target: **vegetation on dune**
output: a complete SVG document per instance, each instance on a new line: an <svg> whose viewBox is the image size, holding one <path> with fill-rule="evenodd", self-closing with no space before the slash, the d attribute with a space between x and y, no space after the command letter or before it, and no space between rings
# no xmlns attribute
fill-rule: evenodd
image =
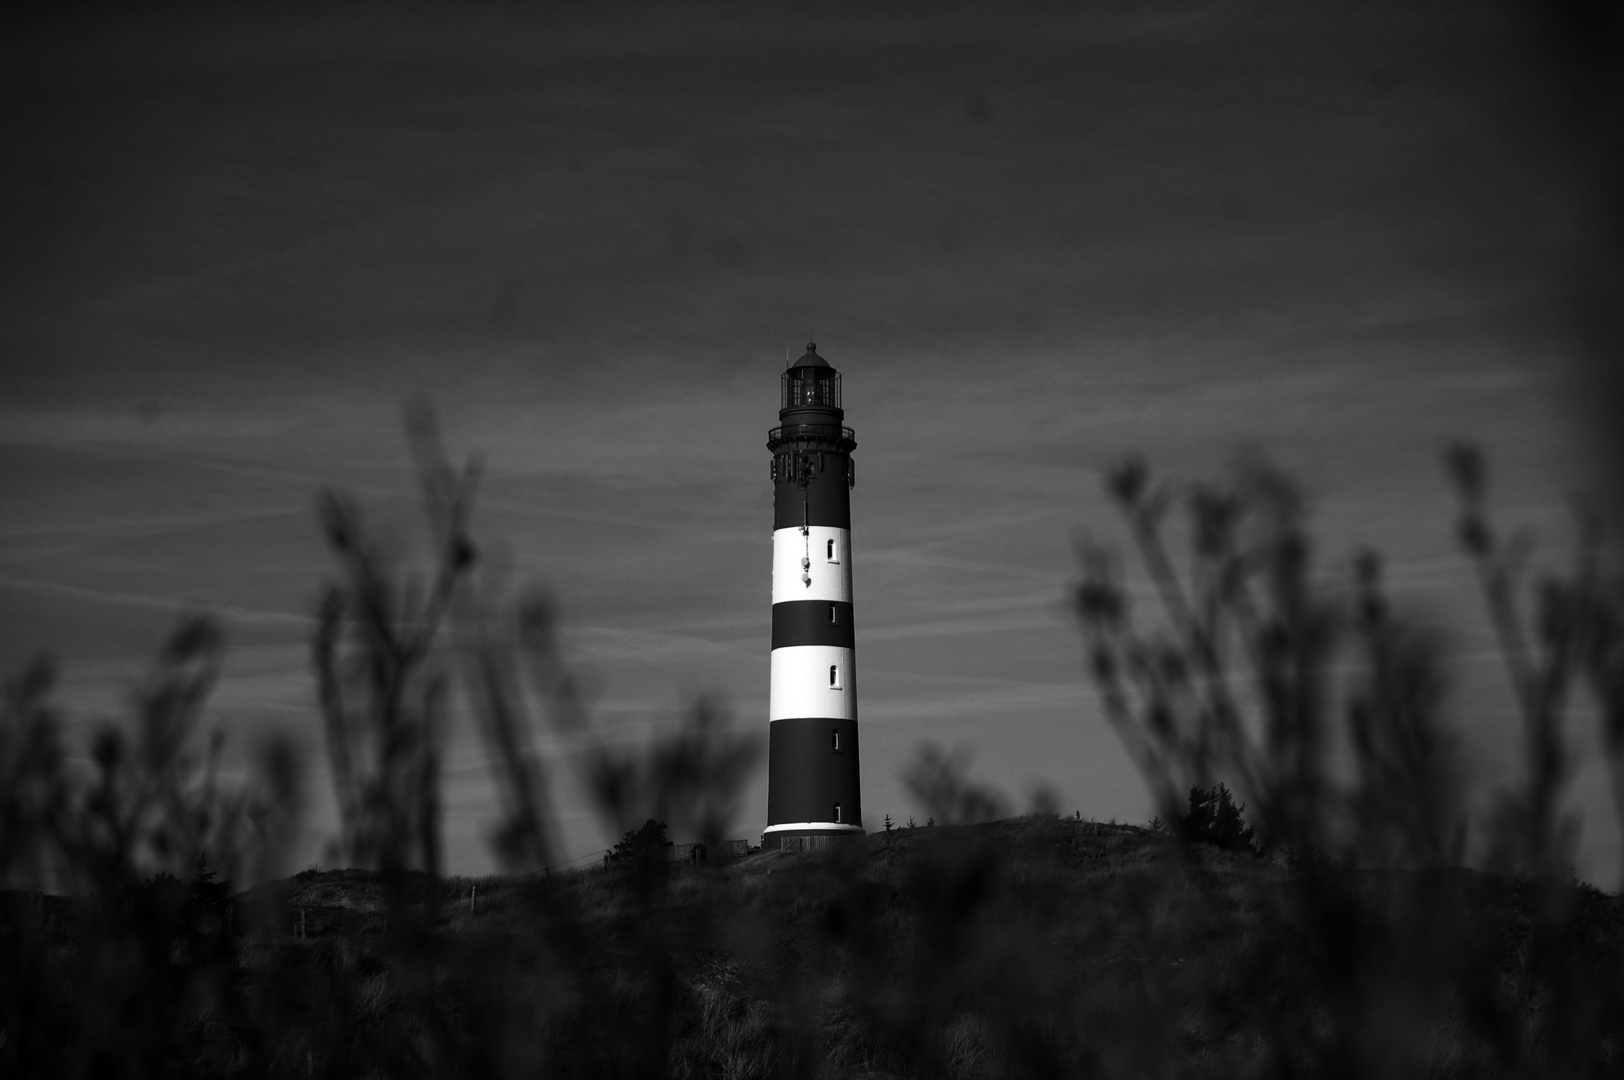
<svg viewBox="0 0 1624 1080"><path fill-rule="evenodd" d="M1616 925L1616 902L1570 880L1577 825L1560 808L1569 757L1564 724L1575 693L1589 689L1596 700L1615 790L1624 795L1624 739L1616 720L1624 585L1603 557L1607 542L1595 517L1583 516L1573 568L1538 583L1538 619L1525 620L1527 539L1503 542L1490 518L1485 467L1476 449L1456 445L1445 458L1460 503L1459 541L1479 572L1493 629L1501 643L1524 725L1527 773L1498 797L1484 829L1486 859L1519 901L1485 921L1465 915L1481 894L1452 885L1470 834L1454 740L1438 721L1444 689L1437 635L1388 599L1375 552L1357 555L1343 585L1316 575L1304 500L1291 479L1261 459L1242 459L1226 481L1193 486L1178 500L1135 459L1113 470L1106 481L1156 590L1159 619L1133 613L1112 552L1089 542L1081 550L1084 578L1073 593L1090 669L1106 710L1181 838L1238 839L1220 776L1233 779L1251 797L1258 844L1283 856L1291 871L1291 970L1293 990L1321 1003L1322 1022L1290 1033L1306 1040L1314 1070L1387 1076L1396 1072L1576 1075L1617 1068L1624 987L1618 968L1591 962L1587 950L1616 956L1617 944L1595 936L1597 925ZM1182 572L1169 552L1168 516L1182 501L1192 556ZM1427 1032L1457 1032L1449 1059L1437 1061ZM1190 784L1189 812L1178 814L1180 784Z"/></svg>
<svg viewBox="0 0 1624 1080"><path fill-rule="evenodd" d="M1188 811L1178 816L1172 827L1180 839L1188 843L1207 843L1226 850L1257 853L1254 839L1255 831L1244 819L1244 805L1237 805L1226 784L1220 782L1216 788L1190 787ZM1159 817L1151 821L1152 831L1165 832L1168 827Z"/></svg>
<svg viewBox="0 0 1624 1080"><path fill-rule="evenodd" d="M609 862L623 862L662 857L664 849L674 847L674 842L668 839L666 825L651 818L642 827L627 832L606 855Z"/></svg>
<svg viewBox="0 0 1624 1080"><path fill-rule="evenodd" d="M547 773L532 741L543 724L590 733L583 697L556 647L549 605L508 593L465 532L478 471L450 467L426 410L409 424L437 556L426 584L396 571L372 547L356 506L326 497L321 518L340 573L324 589L312 654L342 824L330 860L359 869L272 873L301 801L300 768L287 746L268 745L253 783L231 791L215 781L216 744L200 759L189 750L224 645L211 621L187 619L136 700L132 736L97 732L88 773L70 765L43 663L9 683L0 725L0 885L0 1076L381 1075L877 1076L1610 1075L1624 1063L1624 902L1569 879L1574 829L1561 812L1569 698L1586 687L1596 696L1615 777L1622 777L1624 598L1599 531L1585 531L1573 571L1540 584L1540 617L1525 626L1520 549L1500 542L1489 520L1481 462L1464 449L1451 456L1465 550L1479 568L1525 721L1528 768L1481 831L1492 872L1459 869L1469 832L1460 769L1439 717L1437 639L1387 599L1373 555L1336 586L1315 571L1302 499L1282 473L1254 461L1185 495L1192 561L1177 566L1165 532L1175 498L1134 463L1107 481L1158 593L1154 613L1133 611L1113 553L1087 544L1073 600L1100 700L1159 800L1161 829L1011 813L1006 798L971 779L963 756L925 747L904 776L934 828L885 829L858 842L801 855L770 853L698 868L666 859L667 830L720 837L759 749L701 701L676 733L640 754L602 744L589 757L589 789L622 840L605 867L557 874ZM488 746L502 813L491 838L503 875L479 880L440 877L438 775L451 687L459 679ZM228 899L226 880L266 882Z"/></svg>

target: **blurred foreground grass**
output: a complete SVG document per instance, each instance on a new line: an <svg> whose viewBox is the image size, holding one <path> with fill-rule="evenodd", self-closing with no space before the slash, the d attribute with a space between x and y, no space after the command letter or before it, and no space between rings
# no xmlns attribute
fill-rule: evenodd
<svg viewBox="0 0 1624 1080"><path fill-rule="evenodd" d="M1616 1075L1624 1023L1616 988L1624 957L1624 904L1577 885L1558 953L1575 985L1596 993L1560 1003L1531 964L1544 925L1539 893L1529 882L1472 870L1348 871L1331 895L1286 864L1202 846L1186 849L1143 828L1032 815L996 823L883 832L844 849L799 856L756 855L723 868L661 870L651 893L634 868L563 875L387 881L377 871L311 871L238 895L236 925L251 926L255 909L280 911L280 921L222 938L223 921L170 923L160 951L139 972L145 993L174 996L141 1027L85 1031L84 1010L105 1003L115 984L87 980L88 949L109 947L81 902L7 895L7 942L37 957L26 1003L8 993L9 1018L8 1067L19 1075L635 1075L713 1076L1286 1075ZM389 928L403 901L420 912L412 938L403 943ZM1415 910L1437 917L1426 927L1401 924Z"/></svg>
<svg viewBox="0 0 1624 1080"><path fill-rule="evenodd" d="M1464 448L1451 457L1466 555L1476 562L1525 717L1527 770L1481 827L1490 872L1459 868L1469 828L1450 736L1439 727L1435 645L1383 595L1377 558L1361 557L1345 586L1315 570L1302 499L1280 472L1251 461L1223 480L1175 490L1130 461L1108 479L1161 602L1150 616L1131 610L1114 553L1086 544L1074 600L1101 700L1172 824L1186 790L1227 780L1249 802L1263 856L1203 845L1200 833L1008 814L1003 798L966 777L961 758L926 748L906 776L935 827L893 830L823 851L678 868L651 854L592 871L556 875L547 772L532 740L544 725L590 733L586 705L556 647L550 608L489 572L466 529L479 469L451 467L426 408L408 421L437 559L421 580L391 566L370 540L358 507L332 494L320 506L338 574L323 587L312 656L341 821L332 861L361 869L278 873L302 800L304 770L286 745L266 745L254 781L230 790L215 781L216 742L196 755L196 730L224 646L209 619L185 620L136 697L132 724L96 733L86 771L64 749L45 661L8 684L0 730L0 955L0 1076L1607 1076L1624 1072L1624 902L1568 877L1574 828L1557 809L1567 770L1564 718L1572 695L1594 693L1617 782L1624 732L1624 593L1599 530L1586 530L1571 573L1538 584L1538 617L1525 623L1521 553L1495 538L1481 461ZM651 816L692 834L721 839L759 748L702 701L677 733L637 753L601 744L590 757L588 784L603 816L623 832ZM439 763L452 681L460 679L489 751L502 814L491 835L503 875L474 881L439 876ZM1191 560L1177 566L1163 529L1177 506L1187 510ZM260 883L226 900L218 877Z"/></svg>

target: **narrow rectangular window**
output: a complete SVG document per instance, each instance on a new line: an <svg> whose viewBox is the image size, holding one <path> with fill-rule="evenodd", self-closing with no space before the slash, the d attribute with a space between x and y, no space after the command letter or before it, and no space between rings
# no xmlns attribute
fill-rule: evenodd
<svg viewBox="0 0 1624 1080"><path fill-rule="evenodd" d="M840 750L839 731L836 729L831 731L831 750L837 752Z"/></svg>
<svg viewBox="0 0 1624 1080"><path fill-rule="evenodd" d="M841 814L841 806L839 803L835 803L833 809L833 819L835 823L840 823L842 819Z"/></svg>
<svg viewBox="0 0 1624 1080"><path fill-rule="evenodd" d="M839 672L838 665L831 665L829 669L829 684L830 688L839 688Z"/></svg>
<svg viewBox="0 0 1624 1080"><path fill-rule="evenodd" d="M836 604L830 604L829 609L829 619L830 625L838 625L837 608Z"/></svg>
<svg viewBox="0 0 1624 1080"><path fill-rule="evenodd" d="M826 560L831 563L838 562L834 538L826 539Z"/></svg>

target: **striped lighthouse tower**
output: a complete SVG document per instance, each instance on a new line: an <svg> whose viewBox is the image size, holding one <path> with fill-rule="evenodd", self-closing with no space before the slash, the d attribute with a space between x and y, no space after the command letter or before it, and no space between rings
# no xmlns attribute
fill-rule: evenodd
<svg viewBox="0 0 1624 1080"><path fill-rule="evenodd" d="M769 433L774 493L768 824L763 836L763 849L804 848L827 842L829 837L862 835L856 699L849 491L854 482L854 432L842 425L841 376L808 344L806 353L781 375L780 425Z"/></svg>

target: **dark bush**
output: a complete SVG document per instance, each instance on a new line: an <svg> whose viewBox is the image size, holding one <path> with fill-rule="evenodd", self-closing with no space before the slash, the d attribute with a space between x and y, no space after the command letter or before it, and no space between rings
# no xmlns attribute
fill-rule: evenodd
<svg viewBox="0 0 1624 1080"><path fill-rule="evenodd" d="M607 856L611 862L627 862L661 858L661 850L674 847L674 842L668 839L666 823L648 819L643 826L628 832L614 846Z"/></svg>
<svg viewBox="0 0 1624 1080"><path fill-rule="evenodd" d="M1226 785L1219 783L1216 788L1191 787L1189 794L1189 810L1178 817L1178 835L1185 841L1211 844L1224 850L1256 853L1253 828L1246 824L1243 816L1245 805L1237 807Z"/></svg>

